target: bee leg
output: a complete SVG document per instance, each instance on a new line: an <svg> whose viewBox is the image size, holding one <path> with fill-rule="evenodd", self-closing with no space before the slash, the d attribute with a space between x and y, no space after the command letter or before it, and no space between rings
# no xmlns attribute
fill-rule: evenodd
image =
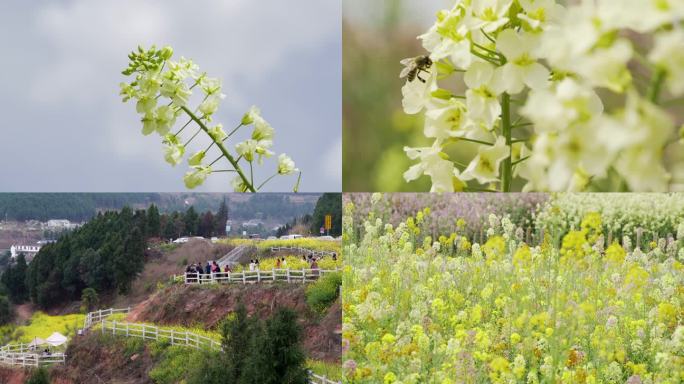
<svg viewBox="0 0 684 384"><path fill-rule="evenodd" d="M423 83L426 83L426 80L420 77L420 74L417 74L416 76L418 80L419 80Z"/></svg>

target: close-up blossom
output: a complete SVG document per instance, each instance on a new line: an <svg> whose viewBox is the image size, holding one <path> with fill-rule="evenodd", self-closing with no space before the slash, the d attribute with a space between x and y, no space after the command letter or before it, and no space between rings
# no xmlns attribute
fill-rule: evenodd
<svg viewBox="0 0 684 384"><path fill-rule="evenodd" d="M463 190L534 191L664 191L681 189L684 158L672 154L682 150L677 134L684 120L680 106L684 87L684 16L680 2L642 0L618 1L502 0L452 0L449 8L438 11L434 24L418 37L425 52L415 52L430 59L413 64L410 58L402 61L423 78L408 77L401 90L403 111L408 115L423 115L423 137L433 141L433 150L453 162L453 174L466 174ZM488 176L469 177L483 149L500 138L504 139L508 154ZM439 160L421 164L420 172L413 166L405 180L411 182L418 180L420 175L445 174L448 167ZM444 176L430 181L441 183L431 190L444 190Z"/></svg>

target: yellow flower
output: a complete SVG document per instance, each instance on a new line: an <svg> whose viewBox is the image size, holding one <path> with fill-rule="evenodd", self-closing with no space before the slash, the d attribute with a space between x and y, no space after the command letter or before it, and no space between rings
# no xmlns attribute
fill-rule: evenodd
<svg viewBox="0 0 684 384"><path fill-rule="evenodd" d="M384 377L384 384L391 384L396 382L397 380L397 378L395 374L391 372L388 372Z"/></svg>
<svg viewBox="0 0 684 384"><path fill-rule="evenodd" d="M623 263L625 259L626 253L624 249L616 242L615 242L609 246L606 251L606 259L615 265L619 265Z"/></svg>

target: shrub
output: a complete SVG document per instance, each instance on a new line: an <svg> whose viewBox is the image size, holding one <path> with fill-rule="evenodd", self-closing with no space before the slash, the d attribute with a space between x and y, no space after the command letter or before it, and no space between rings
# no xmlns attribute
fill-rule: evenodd
<svg viewBox="0 0 684 384"><path fill-rule="evenodd" d="M35 371L34 371L30 378L27 380L25 384L50 384L49 375L46 369L45 368L41 368Z"/></svg>
<svg viewBox="0 0 684 384"><path fill-rule="evenodd" d="M81 311L85 313L89 312L93 310L98 306L99 302L99 297L95 289L91 288L87 288L83 290L81 300L82 304L81 305Z"/></svg>
<svg viewBox="0 0 684 384"><path fill-rule="evenodd" d="M6 324L12 321L13 317L13 313L11 305L9 299L5 296L0 296L0 325Z"/></svg>
<svg viewBox="0 0 684 384"><path fill-rule="evenodd" d="M323 276L317 281L306 288L306 301L310 307L317 311L322 312L330 306L339 296L339 289L342 282L341 273L330 273Z"/></svg>

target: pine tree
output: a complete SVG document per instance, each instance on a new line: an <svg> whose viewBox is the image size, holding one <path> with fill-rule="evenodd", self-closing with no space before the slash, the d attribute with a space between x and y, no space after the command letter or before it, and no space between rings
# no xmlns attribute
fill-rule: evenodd
<svg viewBox="0 0 684 384"><path fill-rule="evenodd" d="M306 358L301 345L302 330L297 321L297 313L287 308L281 308L267 321L263 332L255 332L255 337L252 341L252 346L250 356L246 364L245 370L239 382L241 384L306 384L308 380L308 373L306 367Z"/></svg>
<svg viewBox="0 0 684 384"><path fill-rule="evenodd" d="M161 228L160 217L158 209L153 203L147 210L147 237L160 237L161 233Z"/></svg>
<svg viewBox="0 0 684 384"><path fill-rule="evenodd" d="M199 217L192 205L186 212L183 218L183 222L185 227L184 233L189 236L193 236L197 234L197 230L199 221Z"/></svg>
<svg viewBox="0 0 684 384"><path fill-rule="evenodd" d="M224 353L224 362L226 365L226 375L228 383L237 383L243 373L245 362L250 354L249 346L251 338L258 333L256 320L252 320L248 317L246 308L243 303L239 303L232 319L227 320L222 323L222 346Z"/></svg>
<svg viewBox="0 0 684 384"><path fill-rule="evenodd" d="M324 193L319 199L316 204L313 215L310 228L311 228L312 233L319 233L319 229L324 226L326 215L332 215L332 227L330 231L330 235L335 236L341 235L342 200L340 193Z"/></svg>
<svg viewBox="0 0 684 384"><path fill-rule="evenodd" d="M224 198L221 204L218 212L215 217L214 234L217 236L222 236L226 235L225 229L229 214L228 206L227 206L225 198Z"/></svg>
<svg viewBox="0 0 684 384"><path fill-rule="evenodd" d="M48 371L44 368L42 367L35 371L34 371L30 378L27 380L25 384L50 384L50 381Z"/></svg>

